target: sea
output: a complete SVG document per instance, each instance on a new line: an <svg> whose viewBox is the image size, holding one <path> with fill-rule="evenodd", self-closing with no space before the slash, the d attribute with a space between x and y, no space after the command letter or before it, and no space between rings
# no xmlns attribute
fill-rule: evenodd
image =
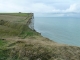
<svg viewBox="0 0 80 60"><path fill-rule="evenodd" d="M65 16L67 17L63 16L59 16L53 17L55 16L48 16L50 17L46 16L40 16L42 17L38 16L39 17L35 16L34 19L34 28L37 32L41 33L42 36L50 39L56 42L61 44L65 44L75 46L80 46L80 17L78 16L79 17L69 16Z"/></svg>

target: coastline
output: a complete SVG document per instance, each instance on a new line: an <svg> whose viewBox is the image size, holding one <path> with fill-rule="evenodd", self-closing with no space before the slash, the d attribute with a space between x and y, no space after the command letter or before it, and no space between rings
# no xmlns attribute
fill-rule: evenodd
<svg viewBox="0 0 80 60"><path fill-rule="evenodd" d="M42 36L41 35L41 34L37 32L32 28L33 29L29 29L31 28L29 24L30 24L33 16L33 14L29 16L31 17L28 16L27 18L29 19L25 21L28 21L25 23L26 25L23 24L23 21L19 22L24 25L23 26L23 27L19 29L23 29L21 31L21 33L17 32L15 33L19 35L17 36L13 36L13 33L12 36L8 36L10 37L6 36L5 38L0 39L1 44L0 47L0 54L1 52L0 57L0 59L3 60L78 60L80 59L79 55L80 57L80 47L66 45L64 44L60 44L53 41L49 39ZM10 26L11 28L8 29L11 31L11 30L9 29L13 28L13 26ZM10 35L13 31L13 29L12 32L10 32ZM7 28L6 32L8 30ZM6 42L5 44L3 43ZM10 19L9 17L8 19ZM22 26L21 24L20 26ZM8 26L9 27L9 24ZM3 32L4 34L4 31Z"/></svg>

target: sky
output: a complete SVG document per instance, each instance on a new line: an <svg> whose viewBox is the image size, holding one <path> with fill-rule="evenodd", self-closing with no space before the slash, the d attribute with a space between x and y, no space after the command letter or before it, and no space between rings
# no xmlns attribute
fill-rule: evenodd
<svg viewBox="0 0 80 60"><path fill-rule="evenodd" d="M27 12L40 13L70 13L71 12L80 13L80 0L0 0L0 12Z"/></svg>

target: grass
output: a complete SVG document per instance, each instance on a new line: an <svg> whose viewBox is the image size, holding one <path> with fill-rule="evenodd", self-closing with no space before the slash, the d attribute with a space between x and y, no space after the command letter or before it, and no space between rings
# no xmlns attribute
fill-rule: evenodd
<svg viewBox="0 0 80 60"><path fill-rule="evenodd" d="M0 39L0 47L4 46L7 42L5 39Z"/></svg>
<svg viewBox="0 0 80 60"><path fill-rule="evenodd" d="M3 13L3 14L0 14L1 17L3 15L3 17L0 18L1 20L0 20L0 35L4 36L5 35L7 36L8 33L8 36L20 36L20 37L22 36L23 37L25 38L26 36L33 36L34 35L39 34L33 31L28 26L27 24L29 24L27 23L29 19L30 20L32 17L31 17L32 15L29 12L27 15L26 13L13 13L13 14L11 13L8 14L9 13L5 14ZM26 16L26 17L22 17L23 20L20 20L21 17L20 16L22 15L22 16ZM16 17L19 16L18 18L18 20L16 20L17 19ZM10 16L7 16L7 15L10 15ZM6 19L3 18L6 17ZM13 20L10 20L10 19L13 19ZM14 16L15 16L15 19ZM25 21L27 21L25 22ZM20 18L19 18L20 17Z"/></svg>
<svg viewBox="0 0 80 60"><path fill-rule="evenodd" d="M33 13L0 13L0 15L5 15L16 16L23 16L24 17L25 16L26 17L31 14Z"/></svg>
<svg viewBox="0 0 80 60"><path fill-rule="evenodd" d="M52 41L47 41L49 40L42 38L44 37L39 37L36 36L33 40L31 39L30 41L30 38L22 39L17 40L17 39L14 38L12 41L10 38L9 42L11 42L6 44L8 45L4 47L6 48L0 48L0 60L39 60L37 59L44 60L68 60L66 59L71 60L77 60L75 59L79 60L80 59L79 55L80 51L80 48L78 47L71 46L61 45L55 45L55 42L54 45ZM52 44L47 44L50 43ZM37 39L38 38L38 41Z"/></svg>
<svg viewBox="0 0 80 60"><path fill-rule="evenodd" d="M23 13L24 14L20 13L1 13L0 16L0 39L1 37L0 42L0 60L80 60L80 47L73 46L69 46L64 44L59 44L50 40L47 38L42 37L41 35L34 30L32 30L27 26L30 24L31 20L30 20L32 17L33 16L32 13L27 13L29 14Z"/></svg>

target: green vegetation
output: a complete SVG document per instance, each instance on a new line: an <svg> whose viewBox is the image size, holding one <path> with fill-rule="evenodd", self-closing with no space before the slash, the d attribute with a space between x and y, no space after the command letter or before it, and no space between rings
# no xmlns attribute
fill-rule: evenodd
<svg viewBox="0 0 80 60"><path fill-rule="evenodd" d="M28 17L26 16L32 13L0 13L0 15L5 15L16 16L23 16Z"/></svg>
<svg viewBox="0 0 80 60"><path fill-rule="evenodd" d="M7 42L5 39L0 39L0 47L5 45Z"/></svg>
<svg viewBox="0 0 80 60"><path fill-rule="evenodd" d="M64 44L59 44L50 40L47 38L42 37L41 35L34 30L31 30L28 26L31 22L32 16L33 18L33 13L26 13L28 14L24 13L1 13L0 16L0 60L80 60L80 47L73 46L69 46Z"/></svg>
<svg viewBox="0 0 80 60"><path fill-rule="evenodd" d="M8 33L8 36L20 36L20 37L23 36L23 37L26 37L26 36L32 36L37 34L39 34L30 29L27 24L28 21L29 20L33 18L31 17L32 15L31 14L26 14L26 13L17 13L15 14L15 13L12 14L12 13L9 14L8 15L12 16L12 17L8 18L9 16L6 17L7 14L1 14L0 16L4 15L4 17L3 18L0 18L1 20L0 20L0 35L2 35L2 36L7 36ZM20 20L20 18L17 20L13 16L17 17L18 16L20 17L20 16L26 16L26 17L24 17L24 18L22 17L23 18L23 20ZM9 20L9 19L12 18L13 20ZM5 16L7 19L4 19ZM15 15L16 15L16 16ZM28 17L28 18L27 18Z"/></svg>
<svg viewBox="0 0 80 60"><path fill-rule="evenodd" d="M14 23L2 20L3 21L0 25L1 25L0 28L0 35L7 35L8 33L8 36L22 36L23 35L24 37L25 33L27 37L28 36L30 35L30 36L38 34L39 33L37 33L32 30L27 26L24 24Z"/></svg>

